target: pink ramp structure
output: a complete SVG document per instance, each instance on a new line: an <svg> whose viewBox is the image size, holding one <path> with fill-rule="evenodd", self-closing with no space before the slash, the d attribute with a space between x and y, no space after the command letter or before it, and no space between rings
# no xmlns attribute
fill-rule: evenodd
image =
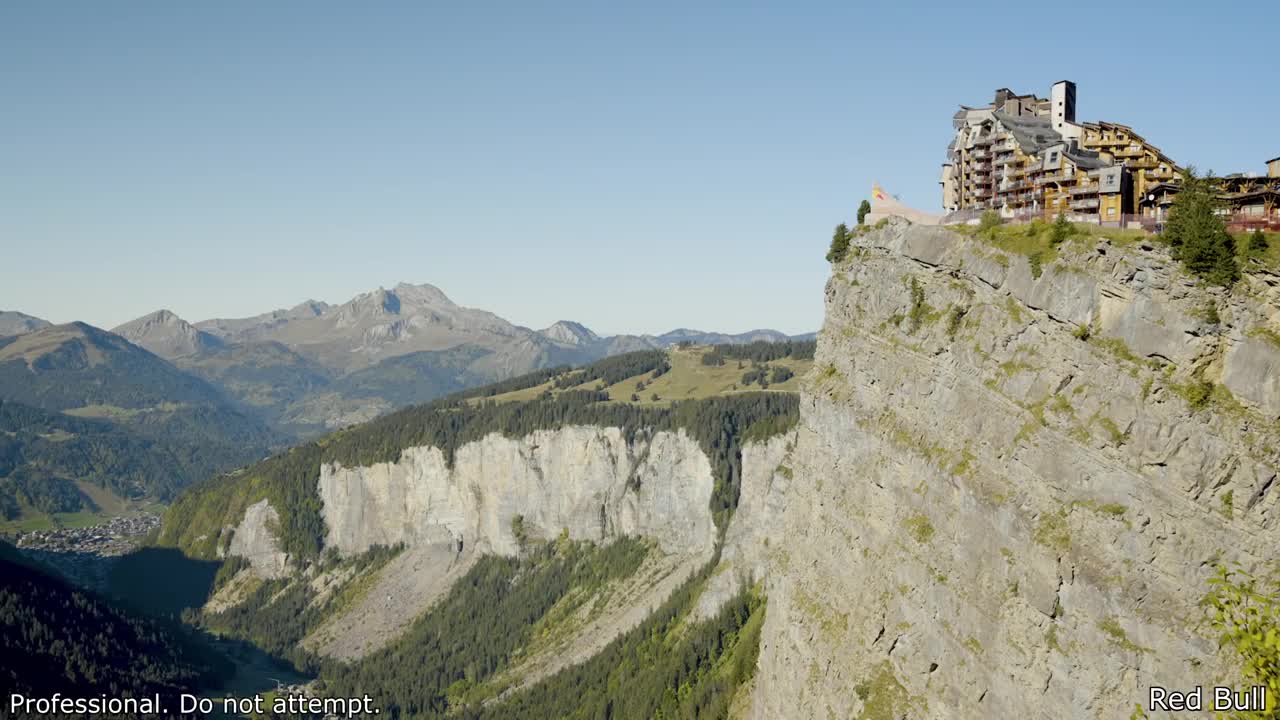
<svg viewBox="0 0 1280 720"><path fill-rule="evenodd" d="M893 216L902 217L915 224L928 225L937 225L941 223L941 216L928 213L907 206L900 202L898 198L887 193L877 184L873 185L872 195L870 200L871 210L864 220L865 224L873 224L880 220Z"/></svg>

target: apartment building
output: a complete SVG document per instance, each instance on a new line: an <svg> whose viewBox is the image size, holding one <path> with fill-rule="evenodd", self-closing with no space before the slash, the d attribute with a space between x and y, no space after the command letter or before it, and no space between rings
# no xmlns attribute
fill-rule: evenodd
<svg viewBox="0 0 1280 720"><path fill-rule="evenodd" d="M948 149L948 162L943 165L941 183L944 208L950 212L995 210L1007 218L1054 217L1062 212L1082 221L1120 224L1125 216L1137 213L1137 201L1152 187L1175 180L1180 170L1173 161L1127 126L1104 122L1080 123L1076 121L1076 84L1066 80L1053 84L1049 98L1014 93L1006 87L996 91L992 104L975 108L964 106L952 117L955 136Z"/></svg>
<svg viewBox="0 0 1280 720"><path fill-rule="evenodd" d="M1231 230L1280 230L1280 157L1266 162L1267 174L1239 173L1213 178L1219 204L1218 212ZM1166 219L1174 200L1180 189L1180 183L1176 179L1147 186L1142 194L1138 196L1138 209L1143 219L1159 223Z"/></svg>

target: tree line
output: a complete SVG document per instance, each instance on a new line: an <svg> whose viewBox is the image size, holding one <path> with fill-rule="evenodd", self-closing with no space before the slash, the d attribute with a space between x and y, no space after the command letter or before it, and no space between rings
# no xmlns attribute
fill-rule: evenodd
<svg viewBox="0 0 1280 720"><path fill-rule="evenodd" d="M738 360L764 363L789 358L800 360L813 360L816 350L816 340L790 340L781 342L759 341L738 345L725 345L717 346L702 355L702 365L715 366L724 365L726 360Z"/></svg>
<svg viewBox="0 0 1280 720"><path fill-rule="evenodd" d="M605 386L613 385L628 378L648 373L653 373L651 377L656 379L671 369L665 350L650 350L633 352L606 358L584 368L560 376L553 385L558 389L571 387L598 380Z"/></svg>

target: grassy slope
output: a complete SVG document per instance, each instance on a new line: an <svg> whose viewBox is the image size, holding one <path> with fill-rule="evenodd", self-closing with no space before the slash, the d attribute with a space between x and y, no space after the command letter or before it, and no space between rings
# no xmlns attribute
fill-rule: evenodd
<svg viewBox="0 0 1280 720"><path fill-rule="evenodd" d="M702 365L702 356L711 349L707 347L693 347L686 349L671 349L667 354L672 369L655 380L650 380L652 373L645 373L627 378L605 388L612 402L629 403L632 393L640 398L635 404L643 406L669 406L673 401L705 398L745 392L757 392L761 390L760 385L742 386L742 376L752 365L746 361L740 370L736 360L730 360L721 366ZM785 358L768 362L769 367L786 367L794 372L794 376L785 382L770 385L766 391L787 392L798 392L801 378L812 366L812 361ZM560 392L553 388L553 380L536 386L493 396L485 399L500 402L521 402L535 399L545 391ZM570 389L594 389L599 383L589 382ZM642 391L636 390L637 381L644 381L646 386ZM660 399L656 402L651 399L655 392Z"/></svg>
<svg viewBox="0 0 1280 720"><path fill-rule="evenodd" d="M975 225L950 226L951 230L979 239L1005 252L1029 257L1039 252L1043 263L1048 263L1057 257L1058 251L1050 241L1050 223L1030 223L1001 225L986 233L981 233ZM1120 248L1143 242L1161 243L1160 237L1141 230L1098 227L1094 225L1073 223L1073 233L1066 244L1087 247L1104 238ZM1268 270L1280 270L1280 233L1267 234L1270 246L1265 252L1252 252L1248 250L1250 233L1231 233L1236 240L1237 254L1243 270L1248 271L1253 262Z"/></svg>

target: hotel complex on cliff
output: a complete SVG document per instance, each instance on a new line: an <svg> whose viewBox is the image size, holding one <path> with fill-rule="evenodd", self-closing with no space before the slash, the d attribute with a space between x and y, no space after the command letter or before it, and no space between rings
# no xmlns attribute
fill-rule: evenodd
<svg viewBox="0 0 1280 720"><path fill-rule="evenodd" d="M1076 118L1076 84L1065 80L1053 84L1048 99L999 89L990 105L975 108L964 106L952 117L955 133L941 177L943 207L955 221L993 210L1008 218L1053 218L1062 213L1076 221L1118 226L1133 225L1149 226L1163 220L1180 183L1182 167L1129 126L1106 122L1078 122ZM1228 221L1236 226L1280 228L1280 157L1267 162L1267 177L1240 174L1216 178Z"/></svg>

